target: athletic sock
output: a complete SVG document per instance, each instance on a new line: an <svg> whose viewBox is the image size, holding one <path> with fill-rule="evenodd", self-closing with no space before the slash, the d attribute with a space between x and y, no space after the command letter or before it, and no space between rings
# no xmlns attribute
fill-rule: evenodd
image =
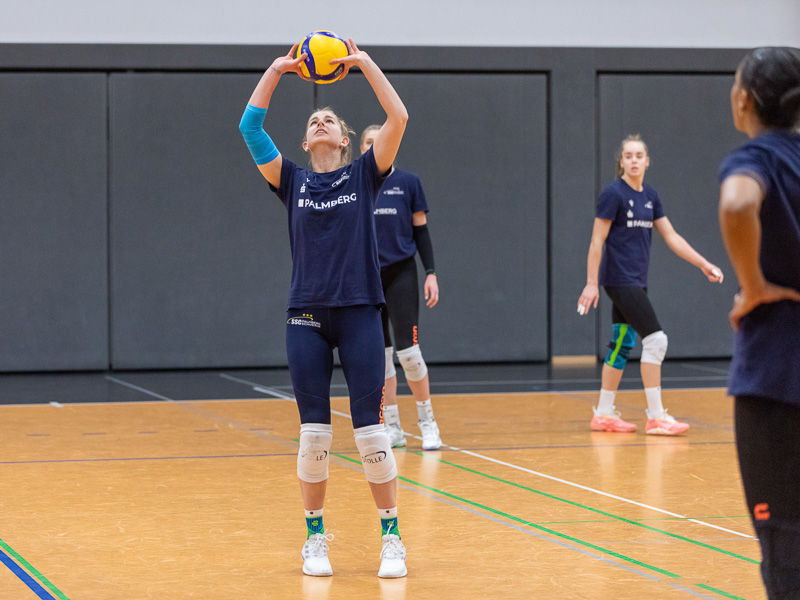
<svg viewBox="0 0 800 600"><path fill-rule="evenodd" d="M397 507L386 509L378 509L379 515L381 519L381 524L382 536L389 534L400 536L397 519Z"/></svg>
<svg viewBox="0 0 800 600"><path fill-rule="evenodd" d="M646 397L649 414L656 416L661 415L664 411L661 396L661 386L657 387L647 388L644 389Z"/></svg>
<svg viewBox="0 0 800 600"><path fill-rule="evenodd" d="M597 409L597 413L603 415L612 413L614 409L614 406L616 391L601 389Z"/></svg>
<svg viewBox="0 0 800 600"><path fill-rule="evenodd" d="M319 533L324 534L325 530L323 524L323 509L319 509L317 510L305 510L305 514L307 527L307 539L312 535Z"/></svg>
<svg viewBox="0 0 800 600"><path fill-rule="evenodd" d="M386 405L386 403L383 407L383 416L385 424L390 425L395 425L400 426L400 421L398 405L396 404Z"/></svg>
<svg viewBox="0 0 800 600"><path fill-rule="evenodd" d="M418 401L416 402L419 420L420 421L424 421L433 420L434 416L431 402L430 398L424 401Z"/></svg>

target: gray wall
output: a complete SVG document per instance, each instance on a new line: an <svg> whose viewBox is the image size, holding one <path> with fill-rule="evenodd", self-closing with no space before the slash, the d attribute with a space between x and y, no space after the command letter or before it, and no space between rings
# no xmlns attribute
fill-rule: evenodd
<svg viewBox="0 0 800 600"><path fill-rule="evenodd" d="M9 101L0 121L7 157L0 166L0 201L4 210L0 279L12 283L1 290L0 331L9 342L0 351L0 370L105 369L284 365L283 319L290 271L285 212L255 168L236 128L241 112L268 59L286 48L246 46L0 45L0 89ZM729 124L728 90L741 50L644 50L553 48L377 48L369 50L402 95L412 115L397 165L420 175L427 193L443 301L433 310L422 308L421 339L429 362L543 361L553 355L602 353L609 326L602 311L580 319L574 309L585 280L585 261L597 193L613 176L609 164L620 138L632 131L641 132L650 145L652 164L647 181L657 187L675 228L729 276L721 287L704 282L698 271L655 242L650 294L671 339L670 357L728 356L730 334L724 321L733 291L733 275L723 255L716 219L716 167L724 154L742 141ZM313 107L332 103L358 131L383 115L362 75L354 72L345 82L319 87L289 76L280 82L267 117L267 129L282 152L297 163L305 160L299 144L304 122ZM38 256L34 238L53 244L46 260ZM53 137L44 152L37 140ZM46 82L34 89L28 81Z"/></svg>

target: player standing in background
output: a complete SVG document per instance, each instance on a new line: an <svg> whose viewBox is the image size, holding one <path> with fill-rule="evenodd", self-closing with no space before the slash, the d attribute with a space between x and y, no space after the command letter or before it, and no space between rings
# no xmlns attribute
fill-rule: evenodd
<svg viewBox="0 0 800 600"><path fill-rule="evenodd" d="M735 427L738 455L747 504L762 550L761 574L770 600L800 600L800 389L800 132L800 49L772 47L750 50L738 67L730 95L734 127L752 139L729 155L720 166L720 222L724 243L740 285L730 317L736 336L727 392L735 397Z"/></svg>
<svg viewBox="0 0 800 600"><path fill-rule="evenodd" d="M397 349L397 354L408 384L416 401L423 450L435 450L441 447L442 442L431 404L428 370L418 345L419 293L415 256L418 251L426 274L424 285L424 296L428 307L434 307L440 299L431 240L427 225L428 208L420 180L416 175L392 167L392 171L380 190L375 218L381 268L381 279L386 302L382 315L386 365L385 382L384 418L393 448L406 446L405 433L402 428L397 403L397 380L393 357L394 348L389 327L390 321ZM361 137L361 151L363 155L372 146L381 129L380 125L371 125L364 130Z"/></svg>
<svg viewBox="0 0 800 600"><path fill-rule="evenodd" d="M334 61L349 67L359 66L388 116L370 151L351 163L352 149L347 125L330 109L316 110L308 120L302 147L310 154L311 170L302 169L281 155L262 127L272 94L284 72L301 74L300 65L306 54L294 59L296 44L288 55L277 58L266 71L252 94L239 126L258 168L287 209L293 265L286 334L287 357L301 422L297 470L306 515L307 539L302 551L304 574L319 576L332 575L327 542L332 540L322 525L332 435L330 393L334 347L338 352L348 386L355 439L381 522L383 548L378 576L390 578L406 576L405 551L397 526L396 463L381 415L384 373L380 308L383 302L373 214L379 189L391 167L403 136L408 115L404 104L377 65L350 40L350 56Z"/></svg>
<svg viewBox="0 0 800 600"><path fill-rule="evenodd" d="M647 402L646 434L675 435L688 431L689 425L675 420L663 406L661 395L661 366L666 354L668 340L660 325L647 295L647 280L653 227L660 233L668 246L675 254L697 267L713 282L723 282L722 272L693 249L684 238L677 233L664 213L660 199L655 190L643 181L649 162L647 147L638 134L623 139L616 165L618 179L604 190L597 200L597 209L587 261L587 282L578 302L578 311L582 316L598 305L600 284L612 301L612 338L603 367L600 397L590 425L593 431L634 432L637 425L623 420L614 405L615 397L629 353L634 346L637 332L642 338L641 375Z"/></svg>

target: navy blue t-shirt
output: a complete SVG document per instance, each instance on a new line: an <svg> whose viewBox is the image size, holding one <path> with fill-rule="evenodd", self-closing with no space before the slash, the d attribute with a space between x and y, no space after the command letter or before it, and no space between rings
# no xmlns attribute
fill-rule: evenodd
<svg viewBox="0 0 800 600"><path fill-rule="evenodd" d="M742 174L749 176L758 182L765 195L760 211L761 231L760 265L768 282L800 291L800 134L785 132L775 132L761 135L731 153L722 163L719 173L720 183L731 175ZM728 392L732 395L755 395L800 405L800 302L783 301L761 305L741 319L735 338L735 348L730 370Z"/></svg>
<svg viewBox="0 0 800 600"><path fill-rule="evenodd" d="M598 198L596 217L613 221L605 244L605 250L600 267L599 284L603 286L618 287L646 287L653 225L654 221L665 216L659 197L655 190L647 184L643 184L643 192L636 191L620 178L606 188Z"/></svg>
<svg viewBox="0 0 800 600"><path fill-rule="evenodd" d="M424 192L419 178L410 172L395 169L386 180L380 190L376 208L374 212L378 243L380 266L385 267L416 255L417 249L413 236L412 213L421 211L429 212Z"/></svg>
<svg viewBox="0 0 800 600"><path fill-rule="evenodd" d="M279 188L270 187L287 207L293 267L288 308L332 307L361 305L380 305L384 303L373 214L378 191L384 179L378 171L371 149L351 164L332 172L319 173L301 168L283 156L280 184Z"/></svg>

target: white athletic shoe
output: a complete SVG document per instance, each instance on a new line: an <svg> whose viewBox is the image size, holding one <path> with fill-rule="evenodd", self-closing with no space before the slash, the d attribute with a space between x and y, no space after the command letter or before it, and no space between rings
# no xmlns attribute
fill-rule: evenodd
<svg viewBox="0 0 800 600"><path fill-rule="evenodd" d="M440 437L440 433L437 425L435 419L430 419L425 421L419 421L418 423L422 436L422 446L423 450L438 450L442 445L442 441Z"/></svg>
<svg viewBox="0 0 800 600"><path fill-rule="evenodd" d="M387 424L385 426L390 442L391 447L395 448L404 447L406 446L406 440L405 433L399 424Z"/></svg>
<svg viewBox="0 0 800 600"><path fill-rule="evenodd" d="M332 576L332 568L327 555L329 549L327 543L334 539L333 533L326 535L322 533L318 533L310 536L306 541L301 552L301 556L304 560L303 569L303 574L314 576Z"/></svg>
<svg viewBox="0 0 800 600"><path fill-rule="evenodd" d="M382 537L383 547L380 555L381 561L381 565L378 573L378 577L385 578L399 578L407 575L407 569L405 563L406 551L400 537L394 534L387 534Z"/></svg>

